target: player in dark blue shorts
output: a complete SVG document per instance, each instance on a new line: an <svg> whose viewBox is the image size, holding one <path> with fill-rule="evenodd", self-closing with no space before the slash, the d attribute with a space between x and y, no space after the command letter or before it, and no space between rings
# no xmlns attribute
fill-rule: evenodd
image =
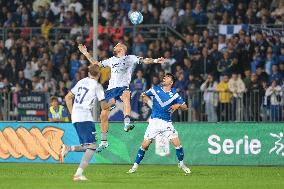
<svg viewBox="0 0 284 189"><path fill-rule="evenodd" d="M63 144L60 152L60 161L63 162L64 155L65 157L69 151L76 152L85 152L82 158L79 166L73 178L74 181L78 181L87 180L87 179L83 174L84 169L87 167L93 156L95 152L96 148L96 132L94 119L92 113L92 111L95 106L96 99L99 101L102 109L107 109L115 102L112 99L108 104L105 100L104 91L102 87L98 82L99 76L100 76L99 67L96 65L90 65L89 68L89 77L83 79L78 82L65 97L66 102L68 109L71 114L71 119L75 129L79 137L80 145L70 146Z"/></svg>

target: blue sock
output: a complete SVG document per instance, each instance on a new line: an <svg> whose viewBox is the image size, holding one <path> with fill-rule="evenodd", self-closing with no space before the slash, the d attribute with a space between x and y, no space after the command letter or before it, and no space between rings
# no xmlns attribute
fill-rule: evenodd
<svg viewBox="0 0 284 189"><path fill-rule="evenodd" d="M176 155L179 161L183 161L184 157L184 155L183 148L181 147L177 148L176 149Z"/></svg>
<svg viewBox="0 0 284 189"><path fill-rule="evenodd" d="M144 156L145 152L145 150L141 148L138 149L140 150L138 150L136 158L135 163L140 164L140 163L142 160Z"/></svg>

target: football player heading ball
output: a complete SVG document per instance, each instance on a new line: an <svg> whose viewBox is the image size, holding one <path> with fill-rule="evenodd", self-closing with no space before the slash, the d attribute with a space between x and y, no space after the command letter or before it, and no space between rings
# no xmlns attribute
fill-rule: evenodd
<svg viewBox="0 0 284 189"><path fill-rule="evenodd" d="M165 58L152 59L154 58L146 58L138 57L134 55L127 55L127 46L121 43L119 43L114 47L113 52L114 56L108 59L104 60L100 62L96 61L88 52L86 47L84 45L80 44L78 48L86 57L92 64L96 64L102 67L111 67L111 74L108 87L105 93L105 98L107 102L111 99L122 100L124 105L124 111L123 109L124 117L124 130L127 132L133 129L134 125L130 121L131 106L130 105L130 92L129 87L131 80L132 74L136 65L139 63L149 64L156 63L160 63L160 64L165 62ZM108 146L107 138L108 126L108 117L110 109L106 110L102 110L100 117L101 119L101 143L97 149L97 153Z"/></svg>

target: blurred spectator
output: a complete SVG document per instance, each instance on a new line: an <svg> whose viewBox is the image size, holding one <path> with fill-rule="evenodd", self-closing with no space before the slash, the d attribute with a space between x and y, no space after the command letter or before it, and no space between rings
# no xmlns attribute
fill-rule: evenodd
<svg viewBox="0 0 284 189"><path fill-rule="evenodd" d="M72 82L70 81L68 73L64 72L66 73L63 73L63 76L62 81L63 81L65 86L67 89L71 89L71 86Z"/></svg>
<svg viewBox="0 0 284 189"><path fill-rule="evenodd" d="M132 90L130 91L135 91L139 93L141 93L145 91L146 91L147 82L146 81L144 77L143 79L143 74L142 70L138 70L136 74L136 80L135 78L131 85Z"/></svg>
<svg viewBox="0 0 284 189"><path fill-rule="evenodd" d="M239 77L237 73L233 73L231 78L228 83L228 86L229 90L232 94L233 98L232 109L232 120L235 121L243 121L243 109L242 111L243 103L243 95L246 90L245 85L241 78Z"/></svg>
<svg viewBox="0 0 284 189"><path fill-rule="evenodd" d="M9 60L8 58L8 62L4 70L5 76L8 80L10 82L14 84L17 82L18 71L19 71L17 66L16 64L16 60L14 58L10 58Z"/></svg>
<svg viewBox="0 0 284 189"><path fill-rule="evenodd" d="M53 13L55 16L59 16L58 15L60 12L60 8L62 4L60 0L55 0L51 2L50 5L50 9Z"/></svg>
<svg viewBox="0 0 284 189"><path fill-rule="evenodd" d="M194 9L192 12L192 16L195 22L195 24L202 25L207 24L208 20L208 19L204 11L203 10L202 5L200 1L197 1Z"/></svg>
<svg viewBox="0 0 284 189"><path fill-rule="evenodd" d="M268 75L261 66L258 66L256 70L256 74L258 78L259 81L262 82L268 82L269 80L269 76Z"/></svg>
<svg viewBox="0 0 284 189"><path fill-rule="evenodd" d="M77 24L79 23L75 23L73 27L71 28L70 33L71 36L75 36L79 35L79 36L83 34L83 30L81 26L79 25Z"/></svg>
<svg viewBox="0 0 284 189"><path fill-rule="evenodd" d="M36 75L34 77L33 75L32 81L33 91L36 92L43 92L44 90L45 83L45 79L44 77L40 78Z"/></svg>
<svg viewBox="0 0 284 189"><path fill-rule="evenodd" d="M4 69L6 65L6 54L4 53L2 48L0 48L0 69Z"/></svg>
<svg viewBox="0 0 284 189"><path fill-rule="evenodd" d="M244 109L245 115L248 121L259 121L260 119L261 106L261 102L263 98L264 94L263 88L260 83L256 74L252 74L251 77L249 85L247 86L247 90L246 94L247 94Z"/></svg>
<svg viewBox="0 0 284 189"><path fill-rule="evenodd" d="M8 37L5 42L5 46L8 50L14 45L15 41L15 40L14 36L12 32L8 32Z"/></svg>
<svg viewBox="0 0 284 189"><path fill-rule="evenodd" d="M236 61L232 59L231 59L229 55L230 55L228 51L226 51L225 53L224 51L223 57L219 62L217 66L217 70L219 74L219 75L226 74L231 74L235 69Z"/></svg>
<svg viewBox="0 0 284 189"><path fill-rule="evenodd" d="M46 20L45 18L41 26L41 33L44 38L47 39L49 38L49 34L52 27L52 23L46 18Z"/></svg>
<svg viewBox="0 0 284 189"><path fill-rule="evenodd" d="M244 76L243 81L246 89L250 86L251 80L251 74L252 76L250 69L246 69L244 72Z"/></svg>
<svg viewBox="0 0 284 189"><path fill-rule="evenodd" d="M270 75L272 72L272 65L276 64L276 62L273 58L272 53L272 49L271 51L267 51L265 63L265 70L268 75Z"/></svg>
<svg viewBox="0 0 284 189"><path fill-rule="evenodd" d="M279 73L278 69L278 65L274 64L272 66L272 73L270 75L269 80L270 84L274 79L277 83L277 85L281 85L282 83L282 79L283 77L281 73Z"/></svg>
<svg viewBox="0 0 284 189"><path fill-rule="evenodd" d="M32 90L32 83L29 79L25 78L24 72L22 70L18 72L18 83L22 90L26 92L28 92Z"/></svg>
<svg viewBox="0 0 284 189"><path fill-rule="evenodd" d="M69 121L68 114L66 108L63 107L65 106L59 105L58 97L53 96L51 97L50 98L50 105L48 113L48 121L53 122L67 122Z"/></svg>
<svg viewBox="0 0 284 189"><path fill-rule="evenodd" d="M140 34L138 34L134 39L133 48L132 46L133 51L134 52L132 53L137 55L141 53L144 55L148 54L147 53L147 47L144 39L142 35Z"/></svg>
<svg viewBox="0 0 284 189"><path fill-rule="evenodd" d="M80 74L80 73L77 72L75 75L75 76L72 81L71 88L73 88L79 80L83 79L82 78Z"/></svg>
<svg viewBox="0 0 284 189"><path fill-rule="evenodd" d="M281 116L282 118L281 106L280 106L282 95L283 95L281 90L281 86L277 85L277 81L276 80L272 80L271 85L266 89L265 96L267 98L269 109L270 107L270 117L271 121L280 121L282 120Z"/></svg>
<svg viewBox="0 0 284 189"><path fill-rule="evenodd" d="M282 46L280 51L280 55L278 57L279 64L283 64L284 62L284 46Z"/></svg>
<svg viewBox="0 0 284 189"><path fill-rule="evenodd" d="M66 85L64 81L59 81L59 89L55 92L57 93L55 93L58 98L58 100L62 105L66 104L64 102L64 99L68 92L68 87L67 89Z"/></svg>
<svg viewBox="0 0 284 189"><path fill-rule="evenodd" d="M173 17L174 13L174 9L171 5L170 3L172 2L168 0L165 1L165 6L162 11L161 14L160 19L160 23L164 23L169 24L171 23L171 18Z"/></svg>
<svg viewBox="0 0 284 189"><path fill-rule="evenodd" d="M70 78L73 79L74 79L76 73L79 69L81 65L81 63L78 59L78 54L76 53L72 53L71 57L70 66L71 67L70 72Z"/></svg>
<svg viewBox="0 0 284 189"><path fill-rule="evenodd" d="M33 70L30 62L27 62L26 64L26 68L24 70L24 74L26 79L32 80L33 75L35 74L35 70Z"/></svg>
<svg viewBox="0 0 284 189"><path fill-rule="evenodd" d="M158 74L159 80L160 82L163 81L165 75L165 71L164 70L160 70Z"/></svg>
<svg viewBox="0 0 284 189"><path fill-rule="evenodd" d="M171 52L169 51L165 51L164 55L165 61L166 62L161 65L163 70L167 73L172 73L172 67L176 62L176 60L172 57L171 56Z"/></svg>
<svg viewBox="0 0 284 189"><path fill-rule="evenodd" d="M77 0L71 0L71 4L70 2L68 9L70 10L74 7L75 10L78 15L81 15L82 14L81 10L82 12L83 7L81 3Z"/></svg>
<svg viewBox="0 0 284 189"><path fill-rule="evenodd" d="M160 81L158 76L157 75L153 75L155 76L152 76L152 80L151 87L155 86L160 84Z"/></svg>
<svg viewBox="0 0 284 189"><path fill-rule="evenodd" d="M186 95L184 93L184 91L185 87L186 89L186 83L187 85L185 78L184 79L184 74L182 73L177 76L177 80L174 84L174 86L179 94L182 96Z"/></svg>
<svg viewBox="0 0 284 189"><path fill-rule="evenodd" d="M230 121L231 119L231 101L232 95L229 89L229 76L225 74L225 75L222 76L222 79L220 83L216 85L216 90L219 94L219 111L218 113L219 121Z"/></svg>
<svg viewBox="0 0 284 189"><path fill-rule="evenodd" d="M213 60L210 55L209 57L208 50L208 48L207 47L203 47L202 50L202 54L200 60L200 68L199 72L202 76L206 76L210 71L214 70L213 66L214 66Z"/></svg>
<svg viewBox="0 0 284 189"><path fill-rule="evenodd" d="M216 91L217 82L213 80L215 79L214 78L213 74L208 74L207 78L203 84L201 85L200 90L204 92L203 97L203 98L205 102L205 110L207 117L207 121L210 122L216 122L218 121L217 114L218 97L218 93Z"/></svg>
<svg viewBox="0 0 284 189"><path fill-rule="evenodd" d="M49 69L48 71L48 68L46 64L43 64L40 69L39 72L39 76L44 78L46 80L50 80L51 78L51 73Z"/></svg>
<svg viewBox="0 0 284 189"><path fill-rule="evenodd" d="M263 57L261 56L259 47L255 47L254 49L251 65L251 69L252 73L255 73L256 72L256 68L261 65L261 61L263 60Z"/></svg>
<svg viewBox="0 0 284 189"><path fill-rule="evenodd" d="M177 62L178 64L182 64L183 60L187 55L186 48L185 50L184 45L182 41L183 40L177 40L174 45L172 51L173 52L173 56Z"/></svg>
<svg viewBox="0 0 284 189"><path fill-rule="evenodd" d="M64 51L64 47L60 44L56 44L54 47L54 50L52 58L52 62L55 68L57 68L61 66L62 65L64 65L65 61L66 55Z"/></svg>
<svg viewBox="0 0 284 189"><path fill-rule="evenodd" d="M200 107L200 103L201 97L198 91L200 88L200 83L195 77L193 73L190 73L189 76L186 88L187 90L186 92L188 100L189 107L191 107L192 112L192 116L191 121L198 121L199 119Z"/></svg>

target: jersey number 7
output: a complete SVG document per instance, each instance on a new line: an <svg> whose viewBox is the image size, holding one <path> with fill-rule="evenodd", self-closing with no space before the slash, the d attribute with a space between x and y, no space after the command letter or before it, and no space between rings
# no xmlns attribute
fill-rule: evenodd
<svg viewBox="0 0 284 189"><path fill-rule="evenodd" d="M82 104L82 103L84 99L84 98L89 90L88 88L84 87L79 87L78 90L78 92L75 99L75 103L77 103Z"/></svg>

